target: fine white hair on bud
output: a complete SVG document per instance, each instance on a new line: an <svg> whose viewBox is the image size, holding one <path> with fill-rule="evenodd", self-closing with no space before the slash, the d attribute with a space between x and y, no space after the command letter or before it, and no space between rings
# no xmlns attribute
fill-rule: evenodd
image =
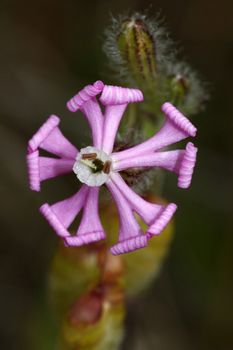
<svg viewBox="0 0 233 350"><path fill-rule="evenodd" d="M76 158L73 168L73 170L79 180L87 185L92 187L99 186L103 185L108 179L110 175L111 169L111 157L101 150L95 147L89 146L88 147L81 149L79 153Z"/></svg>

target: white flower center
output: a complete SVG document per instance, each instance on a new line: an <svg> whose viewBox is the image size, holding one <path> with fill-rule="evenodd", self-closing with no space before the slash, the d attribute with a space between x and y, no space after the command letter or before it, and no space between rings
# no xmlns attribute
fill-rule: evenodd
<svg viewBox="0 0 233 350"><path fill-rule="evenodd" d="M100 186L105 183L108 179L110 175L111 167L112 162L110 157L103 151L89 145L88 147L81 149L79 153L76 158L76 162L74 163L73 170L77 177L81 182L86 184L92 187L96 186Z"/></svg>

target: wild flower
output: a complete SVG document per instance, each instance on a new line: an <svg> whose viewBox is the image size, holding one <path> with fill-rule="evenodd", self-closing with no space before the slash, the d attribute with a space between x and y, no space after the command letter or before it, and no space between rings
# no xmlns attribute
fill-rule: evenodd
<svg viewBox="0 0 233 350"><path fill-rule="evenodd" d="M177 207L174 203L163 205L148 202L131 189L124 181L120 174L124 169L158 167L177 173L178 179L178 186L182 188L188 188L191 182L193 171L195 165L197 149L192 143L188 142L185 149L167 151L167 147L188 137L196 135L196 129L188 119L183 115L169 102L164 103L161 108L165 116L165 122L158 132L153 136L140 144L118 152L113 151L115 139L121 119L128 104L143 101L143 95L141 90L107 85L100 81L96 81L93 85L88 85L72 98L67 104L69 111L76 112L79 108L88 120L92 133L93 145L81 149L80 151L66 139L59 129L59 118L54 115L50 116L29 142L27 159L30 187L33 191L40 191L40 182L73 171L79 181L83 183L79 191L72 196L52 205L46 203L41 206L40 211L58 235L63 239L66 246L79 246L104 239L105 233L100 220L98 209L100 186L105 185L110 192L118 208L120 226L119 231L119 240L111 249L112 254L116 255L132 251L147 246L148 240L154 236L160 234L172 217ZM74 236L68 229L81 210L83 210L80 224ZM135 217L134 213L138 214L147 225L147 229L144 233ZM54 158L40 156L40 149L53 154ZM105 108L103 113L99 101Z"/></svg>

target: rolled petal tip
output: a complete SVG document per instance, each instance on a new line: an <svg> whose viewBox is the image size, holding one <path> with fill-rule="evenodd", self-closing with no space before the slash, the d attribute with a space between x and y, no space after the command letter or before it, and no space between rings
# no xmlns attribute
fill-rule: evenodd
<svg viewBox="0 0 233 350"><path fill-rule="evenodd" d="M126 253L131 252L136 250L147 246L148 241L147 236L143 234L143 235L127 239L123 241L119 242L115 245L110 248L110 250L113 255L117 255Z"/></svg>
<svg viewBox="0 0 233 350"><path fill-rule="evenodd" d="M55 214L47 203L44 203L39 209L40 212L45 218L53 229L54 229L58 236L62 237L63 238L70 235L66 228L63 225Z"/></svg>
<svg viewBox="0 0 233 350"><path fill-rule="evenodd" d="M93 85L94 87L95 88L97 89L101 92L103 90L105 85L104 84L101 80L96 81Z"/></svg>
<svg viewBox="0 0 233 350"><path fill-rule="evenodd" d="M75 236L71 236L64 238L64 242L66 246L70 246L70 247L86 245L87 244L92 243L105 239L105 235L104 231L95 231L97 232L92 232Z"/></svg>
<svg viewBox="0 0 233 350"><path fill-rule="evenodd" d="M28 143L28 153L31 153L38 149L38 148L40 145L48 136L55 127L57 127L60 122L60 118L54 115L51 115L47 120L39 129L30 140Z"/></svg>
<svg viewBox="0 0 233 350"><path fill-rule="evenodd" d="M31 190L39 192L40 190L40 184L39 165L39 151L35 150L37 151L32 152L27 155L27 161L28 173L29 185Z"/></svg>
<svg viewBox="0 0 233 350"><path fill-rule="evenodd" d="M175 212L177 208L177 205L173 203L170 203L170 204L166 206L164 210L158 219L154 220L156 221L150 225L146 233L148 239L155 235L159 235L164 229L168 223L171 219Z"/></svg>
<svg viewBox="0 0 233 350"><path fill-rule="evenodd" d="M194 137L196 134L197 130L195 126L176 108L169 102L165 102L162 106L161 109L165 114L176 126L184 131L190 136Z"/></svg>
<svg viewBox="0 0 233 350"><path fill-rule="evenodd" d="M63 135L60 131L58 126L60 119L56 116L52 115L47 120L32 137L28 144L27 164L30 189L34 191L40 191L40 183L43 181L72 171L72 168L76 154L77 155L78 151ZM40 156L39 151L41 149L45 150L50 153L61 157L60 159L56 158Z"/></svg>
<svg viewBox="0 0 233 350"><path fill-rule="evenodd" d="M187 188L190 186L192 179L193 172L195 167L197 153L198 149L195 147L193 143L189 142L186 147L186 148L182 161L180 165L178 181L178 187L183 188Z"/></svg>
<svg viewBox="0 0 233 350"><path fill-rule="evenodd" d="M133 102L138 102L143 101L143 96L142 92L138 89L124 88L122 87L105 85L101 95L100 100L103 105L116 105L125 104Z"/></svg>
<svg viewBox="0 0 233 350"><path fill-rule="evenodd" d="M67 106L68 110L72 112L76 112L78 109L82 108L83 104L100 93L101 93L104 88L104 84L101 80L97 81L92 85L88 85L85 87L80 91L73 97L67 102Z"/></svg>

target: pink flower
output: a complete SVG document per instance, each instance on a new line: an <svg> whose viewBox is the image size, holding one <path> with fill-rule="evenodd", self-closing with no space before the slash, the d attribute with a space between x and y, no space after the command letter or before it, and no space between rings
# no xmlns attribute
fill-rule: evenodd
<svg viewBox="0 0 233 350"><path fill-rule="evenodd" d="M71 197L51 205L46 203L41 206L40 211L67 246L79 246L100 240L105 238L105 233L100 221L98 210L98 201L100 186L104 183L111 193L117 205L120 220L119 241L111 248L111 252L116 255L145 247L152 236L160 234L170 220L177 208L175 204L161 205L147 202L137 194L125 183L120 174L121 170L137 167L160 167L176 173L178 177L178 186L182 188L188 188L190 184L196 159L197 149L190 141L184 150L162 150L166 147L190 136L195 136L196 129L187 118L168 102L162 105L162 110L165 115L165 123L153 137L138 145L123 151L112 153L117 130L126 107L130 103L143 101L143 96L141 90L104 85L101 81L97 82L84 88L68 102L67 106L70 111L75 112L80 109L88 120L92 133L93 145L79 150L65 138L59 128L59 118L53 115L46 121L29 142L27 159L29 175L30 188L35 191L40 191L40 183L44 180L73 171L83 184L80 190ZM68 229L71 224L82 208L83 212L80 224L75 235L71 235ZM146 234L142 231L133 213L135 212L142 218L148 227ZM39 155L39 149L45 150L56 156L53 159ZM106 109L103 114L96 96L100 95L99 100Z"/></svg>

